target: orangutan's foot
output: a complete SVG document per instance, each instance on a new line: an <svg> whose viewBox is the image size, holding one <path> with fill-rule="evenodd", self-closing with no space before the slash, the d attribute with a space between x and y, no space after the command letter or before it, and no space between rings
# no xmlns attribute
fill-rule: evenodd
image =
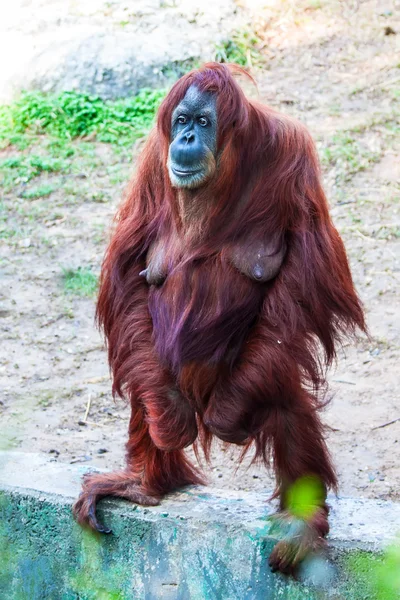
<svg viewBox="0 0 400 600"><path fill-rule="evenodd" d="M84 476L83 481L83 489L78 499L73 506L73 514L78 523L82 525L86 525L98 532L108 534L112 533L112 530L106 527L97 519L96 512L96 507L97 503L100 499L108 496L119 497L144 506L154 506L159 504L159 498L145 493L138 481L129 476L129 472L120 472L116 473L104 474L91 473Z"/></svg>
<svg viewBox="0 0 400 600"><path fill-rule="evenodd" d="M269 558L269 565L273 572L279 571L285 574L289 574L295 576L301 562L308 556L312 554L319 554L323 552L326 545L324 537L327 533L329 529L326 510L322 508L318 508L312 517L308 520L299 518L285 511L278 513L272 517L273 523L272 532L276 533L283 538L275 545Z"/></svg>

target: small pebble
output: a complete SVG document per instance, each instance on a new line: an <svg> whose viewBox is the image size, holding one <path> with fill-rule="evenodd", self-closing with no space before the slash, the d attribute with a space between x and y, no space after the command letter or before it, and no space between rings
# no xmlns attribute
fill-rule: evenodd
<svg viewBox="0 0 400 600"><path fill-rule="evenodd" d="M384 32L385 36L391 35L395 35L396 33L396 32L392 27L388 26L387 25L384 29Z"/></svg>

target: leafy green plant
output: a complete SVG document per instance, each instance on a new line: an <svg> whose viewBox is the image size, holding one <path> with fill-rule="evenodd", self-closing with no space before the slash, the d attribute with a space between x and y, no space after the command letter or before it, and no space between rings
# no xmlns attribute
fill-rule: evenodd
<svg viewBox="0 0 400 600"><path fill-rule="evenodd" d="M91 296L97 291L98 279L89 267L79 267L76 269L63 269L64 290L68 293L70 293L82 296Z"/></svg>
<svg viewBox="0 0 400 600"><path fill-rule="evenodd" d="M261 41L259 37L251 30L246 29L244 30L238 31L232 35L232 37L223 41L215 47L215 61L223 63L227 62L231 63L235 63L242 66L250 67L261 63L260 45Z"/></svg>
<svg viewBox="0 0 400 600"><path fill-rule="evenodd" d="M0 143L4 146L15 143L20 144L22 136L47 134L59 140L69 140L79 137L92 137L100 141L119 144L128 143L146 134L153 121L155 113L165 94L163 90L142 89L135 97L113 101L106 101L91 95L74 92L63 92L59 94L46 94L36 91L22 93L20 98L11 105L0 107Z"/></svg>
<svg viewBox="0 0 400 600"><path fill-rule="evenodd" d="M33 144L35 149L30 155L25 152L0 161L0 183L6 192L10 191L16 186L24 185L42 173L90 173L98 166L99 160L94 141L112 143L115 149L122 152L138 138L146 135L152 125L156 111L164 96L164 90L145 90L139 92L135 97L116 101L107 101L85 94L73 92L64 92L60 94L45 94L41 92L24 92L19 100L8 106L0 106L0 148L12 145L23 151ZM42 184L33 190L23 191L23 198L33 198L49 195L52 190Z"/></svg>

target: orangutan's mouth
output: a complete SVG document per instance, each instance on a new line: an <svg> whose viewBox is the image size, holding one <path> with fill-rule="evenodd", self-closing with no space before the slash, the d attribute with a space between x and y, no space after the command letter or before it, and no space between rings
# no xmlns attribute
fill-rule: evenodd
<svg viewBox="0 0 400 600"><path fill-rule="evenodd" d="M172 170L175 175L179 177L185 177L192 176L201 172L204 169L190 170L179 170L175 168L172 167Z"/></svg>

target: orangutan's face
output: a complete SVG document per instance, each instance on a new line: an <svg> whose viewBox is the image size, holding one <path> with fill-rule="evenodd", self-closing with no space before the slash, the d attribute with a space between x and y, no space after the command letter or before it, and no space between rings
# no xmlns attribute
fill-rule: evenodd
<svg viewBox="0 0 400 600"><path fill-rule="evenodd" d="M216 99L215 95L209 92L200 92L195 86L191 86L183 99L172 113L171 132L171 141L167 165L170 179L173 186L177 188L198 188L212 177L216 170L217 124Z"/></svg>

